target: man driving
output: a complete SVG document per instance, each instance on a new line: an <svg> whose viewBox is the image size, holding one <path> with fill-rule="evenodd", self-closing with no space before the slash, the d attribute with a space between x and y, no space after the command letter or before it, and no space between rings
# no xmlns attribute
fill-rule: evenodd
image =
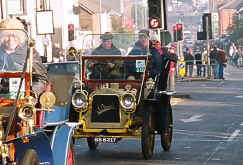
<svg viewBox="0 0 243 165"><path fill-rule="evenodd" d="M91 79L104 78L115 78L119 76L119 70L120 66L118 61L104 60L100 61L94 60L96 61L89 61L88 63L88 67L92 72L90 77ZM100 38L102 42L97 48L93 50L91 54L94 55L121 55L121 51L117 48L114 46L113 41L112 42L113 37L112 33L108 32L107 32L102 35L101 36Z"/></svg>

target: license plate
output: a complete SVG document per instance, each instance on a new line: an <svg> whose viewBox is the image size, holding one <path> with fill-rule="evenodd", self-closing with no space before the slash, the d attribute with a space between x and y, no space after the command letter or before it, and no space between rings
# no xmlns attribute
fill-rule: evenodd
<svg viewBox="0 0 243 165"><path fill-rule="evenodd" d="M117 142L117 138L113 137L97 137L93 140L95 140L95 142L102 143L116 143Z"/></svg>

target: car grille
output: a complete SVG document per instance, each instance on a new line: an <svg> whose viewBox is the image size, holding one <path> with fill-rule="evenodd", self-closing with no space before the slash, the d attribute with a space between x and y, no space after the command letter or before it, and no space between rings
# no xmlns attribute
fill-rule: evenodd
<svg viewBox="0 0 243 165"><path fill-rule="evenodd" d="M91 122L95 122L112 123L119 123L120 121L119 101L118 96L117 95L94 95L93 98L92 109Z"/></svg>

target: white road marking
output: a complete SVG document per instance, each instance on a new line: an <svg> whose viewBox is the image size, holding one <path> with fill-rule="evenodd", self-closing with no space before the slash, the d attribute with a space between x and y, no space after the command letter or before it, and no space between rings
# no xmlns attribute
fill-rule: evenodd
<svg viewBox="0 0 243 165"><path fill-rule="evenodd" d="M229 142L233 141L233 139L239 135L240 131L239 129L238 129L234 131L228 139L227 141Z"/></svg>
<svg viewBox="0 0 243 165"><path fill-rule="evenodd" d="M242 126L243 126L243 122L239 125Z"/></svg>
<svg viewBox="0 0 243 165"><path fill-rule="evenodd" d="M238 95L240 96L234 96L237 98L243 98L243 95Z"/></svg>
<svg viewBox="0 0 243 165"><path fill-rule="evenodd" d="M199 119L205 115L195 115L193 116L189 117L191 118L185 119L179 119L182 121L186 123L191 122L201 121L203 119Z"/></svg>

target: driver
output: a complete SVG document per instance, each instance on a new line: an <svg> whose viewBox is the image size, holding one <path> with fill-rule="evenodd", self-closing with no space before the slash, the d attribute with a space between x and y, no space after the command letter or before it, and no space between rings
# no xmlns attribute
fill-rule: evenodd
<svg viewBox="0 0 243 165"><path fill-rule="evenodd" d="M114 78L119 77L120 72L119 71L121 65L118 60L116 60L113 62L109 61L111 60L105 60L107 61L101 60L103 61L89 61L88 63L88 67L91 71L92 70L91 78L94 79L100 78L101 75L103 80L103 78ZM102 42L97 48L93 50L91 54L94 55L121 55L121 51L117 48L114 46L113 41L112 42L113 37L112 33L108 32L107 32L100 36Z"/></svg>
<svg viewBox="0 0 243 165"><path fill-rule="evenodd" d="M0 32L0 66L1 71L22 71L25 63L26 54L27 50L26 36L24 32L20 30L25 30L24 29L24 25L18 20L14 18L10 19L6 19L1 22L0 23L0 28L5 29L21 29L19 30L2 30ZM38 97L44 90L48 81L47 73L45 67L42 63L39 53L34 49L33 52L33 62L32 66L33 72L33 85L32 94L36 97Z"/></svg>

